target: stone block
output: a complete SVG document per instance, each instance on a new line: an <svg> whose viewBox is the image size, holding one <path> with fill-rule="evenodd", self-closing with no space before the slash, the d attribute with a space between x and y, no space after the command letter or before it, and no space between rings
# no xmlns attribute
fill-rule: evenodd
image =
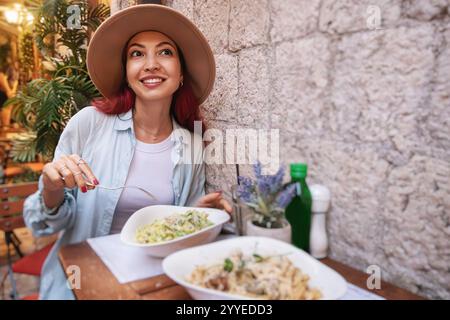
<svg viewBox="0 0 450 320"><path fill-rule="evenodd" d="M268 0L249 0L245 1L237 0L231 0L230 22L229 39L229 49L233 51L237 51L244 48L268 43L269 33L269 19Z"/></svg>

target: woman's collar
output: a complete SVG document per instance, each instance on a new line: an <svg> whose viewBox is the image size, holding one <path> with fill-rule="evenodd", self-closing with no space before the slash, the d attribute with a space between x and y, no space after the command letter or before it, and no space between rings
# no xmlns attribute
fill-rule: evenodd
<svg viewBox="0 0 450 320"><path fill-rule="evenodd" d="M130 109L130 110L124 113L116 115L114 122L113 128L120 131L125 130L131 129L133 124L132 113L132 109ZM174 117L172 115L172 121L173 131L177 137L181 137L182 138L178 140L185 144L189 143L187 139L183 139L184 136L189 136L190 138L190 131L180 126Z"/></svg>
<svg viewBox="0 0 450 320"><path fill-rule="evenodd" d="M114 120L114 124L113 128L116 130L126 130L131 128L133 123L132 116L132 109L131 109L127 112L116 115Z"/></svg>

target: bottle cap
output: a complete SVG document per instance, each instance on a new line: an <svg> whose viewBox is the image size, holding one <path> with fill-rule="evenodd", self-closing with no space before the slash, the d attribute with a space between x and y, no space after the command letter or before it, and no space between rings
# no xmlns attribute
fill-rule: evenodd
<svg viewBox="0 0 450 320"><path fill-rule="evenodd" d="M316 184L309 187L312 199L312 204L311 211L314 212L326 212L329 208L331 200L331 193L329 189L325 186L323 185Z"/></svg>
<svg viewBox="0 0 450 320"><path fill-rule="evenodd" d="M291 164L290 165L290 171L291 177L296 178L305 178L307 175L307 164L303 163L293 163Z"/></svg>

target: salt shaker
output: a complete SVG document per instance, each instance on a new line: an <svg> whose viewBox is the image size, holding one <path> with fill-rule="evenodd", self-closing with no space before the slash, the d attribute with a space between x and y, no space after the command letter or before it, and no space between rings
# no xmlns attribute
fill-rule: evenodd
<svg viewBox="0 0 450 320"><path fill-rule="evenodd" d="M312 203L311 212L312 216L310 238L310 254L314 257L318 259L324 258L327 256L328 246L328 240L326 230L326 213L330 207L331 194L329 190L326 186L317 184L310 186L310 190L312 198Z"/></svg>

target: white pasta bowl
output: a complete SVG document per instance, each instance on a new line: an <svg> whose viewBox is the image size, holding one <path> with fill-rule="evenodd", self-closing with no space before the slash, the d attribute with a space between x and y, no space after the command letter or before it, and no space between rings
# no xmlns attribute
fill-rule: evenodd
<svg viewBox="0 0 450 320"><path fill-rule="evenodd" d="M310 277L308 284L310 288L321 290L323 300L332 300L337 299L343 296L347 289L347 284L344 278L336 272L311 256L305 252L287 243L272 238L243 236L216 242L179 251L167 257L163 260L162 266L165 274L188 291L192 298L199 300L215 300L254 299L249 297L207 288L197 285L189 283L186 279L194 270L197 266L204 265L208 266L213 264L222 263L235 249L240 249L245 256L251 255L255 252L263 257L268 256L284 254L295 266Z"/></svg>
<svg viewBox="0 0 450 320"><path fill-rule="evenodd" d="M201 208L161 205L156 205L143 208L137 211L128 219L123 228L120 235L121 241L128 245L141 248L149 255L162 258L170 254L180 250L210 242L216 239L225 223L229 221L230 217L226 212L218 209L208 208ZM136 242L136 233L138 228L151 223L157 219L162 219L175 214L181 214L186 212L193 209L206 213L209 221L213 223L212 225L203 229L187 235L163 242L151 244L144 244Z"/></svg>

